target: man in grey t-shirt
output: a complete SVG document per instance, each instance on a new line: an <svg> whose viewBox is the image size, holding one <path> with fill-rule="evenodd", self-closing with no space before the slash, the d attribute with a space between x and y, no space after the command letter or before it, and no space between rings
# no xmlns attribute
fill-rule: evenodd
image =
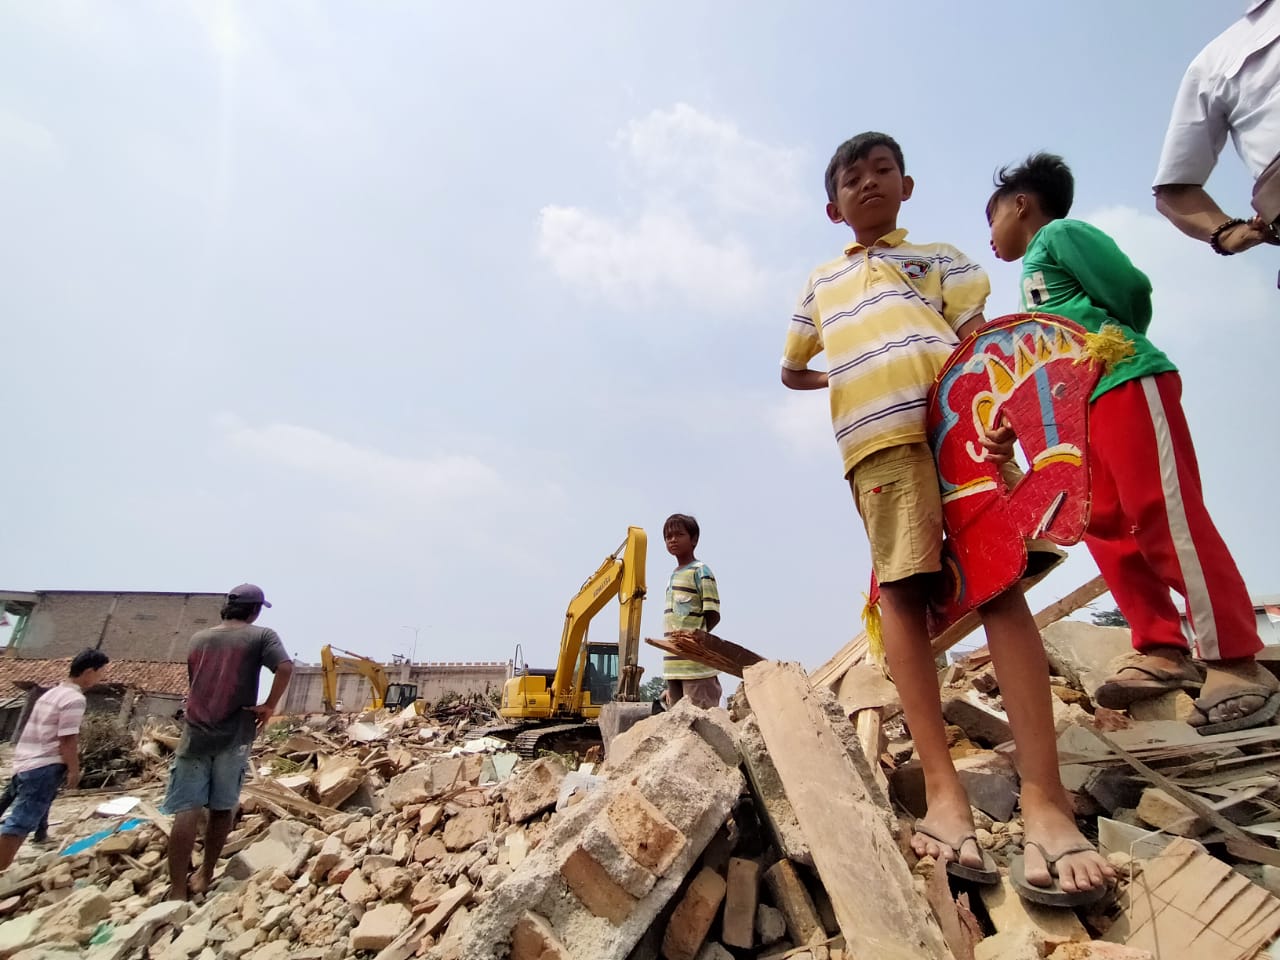
<svg viewBox="0 0 1280 960"><path fill-rule="evenodd" d="M275 630L254 625L264 606L271 607L259 586L244 583L228 593L218 626L197 633L192 639L188 660L189 686L183 734L172 763L164 810L175 817L170 839L169 862L173 900L206 891L232 824L249 758L249 749L257 732L270 720L288 685L294 667ZM201 808L209 809L201 870L195 878L188 876ZM264 666L275 674L266 702L257 704L259 673Z"/></svg>

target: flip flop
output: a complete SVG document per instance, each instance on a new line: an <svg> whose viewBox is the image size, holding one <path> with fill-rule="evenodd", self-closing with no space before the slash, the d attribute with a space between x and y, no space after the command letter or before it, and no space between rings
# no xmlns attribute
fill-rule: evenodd
<svg viewBox="0 0 1280 960"><path fill-rule="evenodd" d="M1096 852L1090 844L1082 844L1070 847L1053 856L1049 855L1043 846L1034 841L1024 841L1024 846L1031 845L1037 848L1045 860L1053 883L1049 886L1034 885L1027 881L1025 874L1025 859L1023 855L1016 855L1010 862L1010 880L1019 896L1030 902L1051 907L1070 908L1092 904L1106 896L1108 887L1105 881L1101 886L1078 891L1064 891L1058 883L1057 861L1068 855L1085 852Z"/></svg>
<svg viewBox="0 0 1280 960"><path fill-rule="evenodd" d="M956 853L956 859L945 861L948 874L962 880L982 885L995 885L1000 883L1000 876L997 865L988 851L982 849L977 841L976 831L957 838L957 842L948 841L927 828L916 824L914 831L950 848ZM974 842L983 861L983 866L979 868L966 865L959 861L962 846L969 841Z"/></svg>
<svg viewBox="0 0 1280 960"><path fill-rule="evenodd" d="M1203 684L1195 665L1188 659L1182 672L1174 671L1155 665L1151 659L1140 654L1134 654L1126 657L1117 663L1116 674L1106 680L1094 693L1093 700L1097 705L1114 710L1125 710L1134 703L1150 699L1178 690L1199 691ZM1126 670L1131 670L1146 675L1148 679L1120 679L1118 675Z"/></svg>
<svg viewBox="0 0 1280 960"><path fill-rule="evenodd" d="M1195 707L1207 720L1202 724L1191 724L1200 734L1206 736L1251 728L1262 725L1272 720L1280 710L1280 691L1273 686L1251 681L1209 665L1206 672L1213 677L1215 689L1195 701ZM1226 702L1245 696L1255 696L1265 698L1264 703L1257 709L1244 715L1214 722L1207 721L1210 711ZM1223 678L1238 681L1233 685Z"/></svg>

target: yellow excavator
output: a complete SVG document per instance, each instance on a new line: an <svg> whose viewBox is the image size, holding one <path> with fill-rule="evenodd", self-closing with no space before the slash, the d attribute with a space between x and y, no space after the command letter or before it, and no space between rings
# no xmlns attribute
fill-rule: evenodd
<svg viewBox="0 0 1280 960"><path fill-rule="evenodd" d="M499 716L516 722L515 748L523 757L535 757L540 749L572 746L599 739L599 727L585 722L601 718L602 709L624 727L651 712L651 704L637 702L643 669L638 663L642 606L646 592L645 567L648 537L642 527L630 526L625 541L608 556L568 603L555 669L535 669L523 664L520 649L517 645L515 675L504 684ZM587 641L589 622L617 596L621 608L617 641Z"/></svg>
<svg viewBox="0 0 1280 960"><path fill-rule="evenodd" d="M364 676L369 682L372 689L372 700L367 709L380 709L384 707L396 711L415 704L420 710L424 703L417 696L417 685L410 683L390 683L384 665L370 658L338 647L339 655L335 655L331 646L326 644L320 650L322 673L322 701L325 712L337 712L337 677L340 672L355 673Z"/></svg>

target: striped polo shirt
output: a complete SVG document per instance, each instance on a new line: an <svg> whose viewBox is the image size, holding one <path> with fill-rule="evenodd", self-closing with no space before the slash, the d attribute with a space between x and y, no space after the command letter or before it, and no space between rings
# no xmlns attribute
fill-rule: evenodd
<svg viewBox="0 0 1280 960"><path fill-rule="evenodd" d="M958 342L957 329L983 310L991 286L984 270L951 245L906 243L907 230L897 229L867 248L856 242L846 247L844 255L817 268L810 276L788 328L782 366L801 371L821 351L827 354L831 416L846 475L866 456L886 448L926 441L925 416L928 390Z"/></svg>
<svg viewBox="0 0 1280 960"><path fill-rule="evenodd" d="M16 774L63 762L59 742L61 737L78 735L85 711L86 699L78 684L66 680L42 694L34 705L13 754L13 769Z"/></svg>
<svg viewBox="0 0 1280 960"><path fill-rule="evenodd" d="M720 604L715 577L708 565L699 560L695 560L676 569L668 581L664 614L664 632L705 630L705 614L712 611L719 612ZM699 662L665 654L663 666L663 679L676 680L704 679L716 676L718 671Z"/></svg>

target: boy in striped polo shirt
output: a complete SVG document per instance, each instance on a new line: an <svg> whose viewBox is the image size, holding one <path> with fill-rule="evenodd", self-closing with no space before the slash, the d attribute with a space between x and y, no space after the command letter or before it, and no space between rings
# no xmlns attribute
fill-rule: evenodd
<svg viewBox="0 0 1280 960"><path fill-rule="evenodd" d="M664 614L664 634L677 631L711 631L720 621L719 595L714 575L709 567L693 555L701 533L696 519L689 515L675 514L665 520L664 541L677 565L668 582ZM669 706L687 697L695 706L706 708L718 706L723 693L717 671L702 663L668 654L664 658L664 678L667 684L666 698Z"/></svg>
<svg viewBox="0 0 1280 960"><path fill-rule="evenodd" d="M850 226L855 237L840 256L812 272L789 325L782 364L782 383L792 389L828 389L834 430L857 509L865 525L881 593L882 629L887 656L924 772L928 810L910 841L917 854L947 861L949 872L980 883L999 883L993 859L978 846L969 801L949 755L926 617L928 601L941 561L943 527L938 475L926 435L926 395L957 343L981 325L990 283L982 269L949 244L911 244L897 222L899 209L914 191L899 144L883 133L867 132L839 146L826 170L827 218ZM1019 892L1040 902L1064 906L1099 899L1114 871L1081 835L1059 775L1047 663L1038 632L1020 588L1013 588L980 609L1017 746L1027 856L1013 868ZM993 459L1008 459L1013 433L1004 429L990 433L983 442ZM822 351L827 355L827 371L809 369L808 363Z"/></svg>

